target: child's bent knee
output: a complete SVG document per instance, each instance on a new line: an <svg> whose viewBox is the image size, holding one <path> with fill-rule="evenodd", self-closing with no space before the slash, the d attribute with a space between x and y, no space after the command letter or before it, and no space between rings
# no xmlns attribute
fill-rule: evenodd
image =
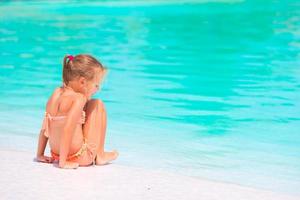
<svg viewBox="0 0 300 200"><path fill-rule="evenodd" d="M103 111L105 109L104 102L103 101L99 99L95 99L95 103L97 108L99 111Z"/></svg>
<svg viewBox="0 0 300 200"><path fill-rule="evenodd" d="M92 109L92 110L96 109L100 111L103 111L105 108L103 101L99 99L92 99L88 101L88 106L87 104L88 109Z"/></svg>

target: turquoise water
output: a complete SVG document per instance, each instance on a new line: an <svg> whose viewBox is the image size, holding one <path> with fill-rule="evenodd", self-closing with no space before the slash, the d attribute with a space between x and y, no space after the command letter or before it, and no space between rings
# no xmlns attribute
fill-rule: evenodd
<svg viewBox="0 0 300 200"><path fill-rule="evenodd" d="M101 90L94 98L101 98L106 104L108 119L106 150L118 149L121 157L115 163L176 172L182 174L222 181L291 194L300 195L300 95L300 4L296 1L224 1L184 1L148 1L143 3L130 1L93 3L87 2L80 4L72 2L67 3L7 2L0 3L0 96L0 148L23 149L35 152L37 139L46 102L54 88L61 85L62 59L65 54L89 53L100 59L110 70Z"/></svg>

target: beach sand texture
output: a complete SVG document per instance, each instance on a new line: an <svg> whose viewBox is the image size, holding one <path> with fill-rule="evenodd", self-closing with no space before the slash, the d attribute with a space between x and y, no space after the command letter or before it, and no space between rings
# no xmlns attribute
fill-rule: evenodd
<svg viewBox="0 0 300 200"><path fill-rule="evenodd" d="M77 169L59 169L56 164L39 163L34 160L35 155L31 152L6 150L0 150L0 157L2 162L0 166L1 173L0 188L1 199L65 199L101 199L105 200L128 199L170 200L178 199L197 200L201 199L206 200L286 200L298 199L295 197L286 195L227 183L213 181L174 174L157 170L148 170L140 168L130 167L112 163L102 166L81 167Z"/></svg>

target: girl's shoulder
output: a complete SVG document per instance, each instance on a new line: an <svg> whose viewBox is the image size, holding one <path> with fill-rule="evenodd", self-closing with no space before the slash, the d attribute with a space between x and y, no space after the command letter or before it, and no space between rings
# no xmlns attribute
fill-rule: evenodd
<svg viewBox="0 0 300 200"><path fill-rule="evenodd" d="M56 108L59 107L63 107L61 108L68 107L68 104L71 104L73 100L74 96L75 95L69 94L64 94L63 88L61 87L56 87L53 91L51 95L48 100L46 110L51 113L52 112L50 111L55 112ZM62 106L59 105L61 104Z"/></svg>
<svg viewBox="0 0 300 200"><path fill-rule="evenodd" d="M65 92L62 90L64 89L59 87L54 90L54 94L56 95L56 94L58 95L57 102L58 107L60 108L62 112L64 112L68 111L75 102L80 105L84 105L85 104L87 100L85 96L83 94L75 92L69 91L70 92Z"/></svg>
<svg viewBox="0 0 300 200"><path fill-rule="evenodd" d="M71 91L67 92L65 92L64 93L63 88L59 88L61 87L57 88L54 90L54 94L57 94L58 96L62 96L61 97L70 101L85 100L86 100L86 98L83 94L76 92Z"/></svg>
<svg viewBox="0 0 300 200"><path fill-rule="evenodd" d="M63 88L62 87L59 87L55 88L51 96L60 96L58 95L62 94Z"/></svg>

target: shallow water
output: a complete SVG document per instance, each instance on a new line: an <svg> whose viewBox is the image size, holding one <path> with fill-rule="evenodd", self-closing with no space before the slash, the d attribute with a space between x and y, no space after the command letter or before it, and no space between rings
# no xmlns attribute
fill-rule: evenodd
<svg viewBox="0 0 300 200"><path fill-rule="evenodd" d="M61 85L62 59L65 54L89 53L100 59L110 70L101 92L94 96L103 100L107 108L108 120L106 149L118 149L121 153L118 163L129 165L173 171L183 174L239 184L276 191L300 195L300 136L299 132L300 122L300 37L300 4L296 1L222 1L211 2L205 1L171 1L139 3L124 0L120 4L104 2L100 3L87 2L80 5L74 3L0 2L0 96L0 147L5 148L36 150L37 138L47 99L54 88Z"/></svg>

